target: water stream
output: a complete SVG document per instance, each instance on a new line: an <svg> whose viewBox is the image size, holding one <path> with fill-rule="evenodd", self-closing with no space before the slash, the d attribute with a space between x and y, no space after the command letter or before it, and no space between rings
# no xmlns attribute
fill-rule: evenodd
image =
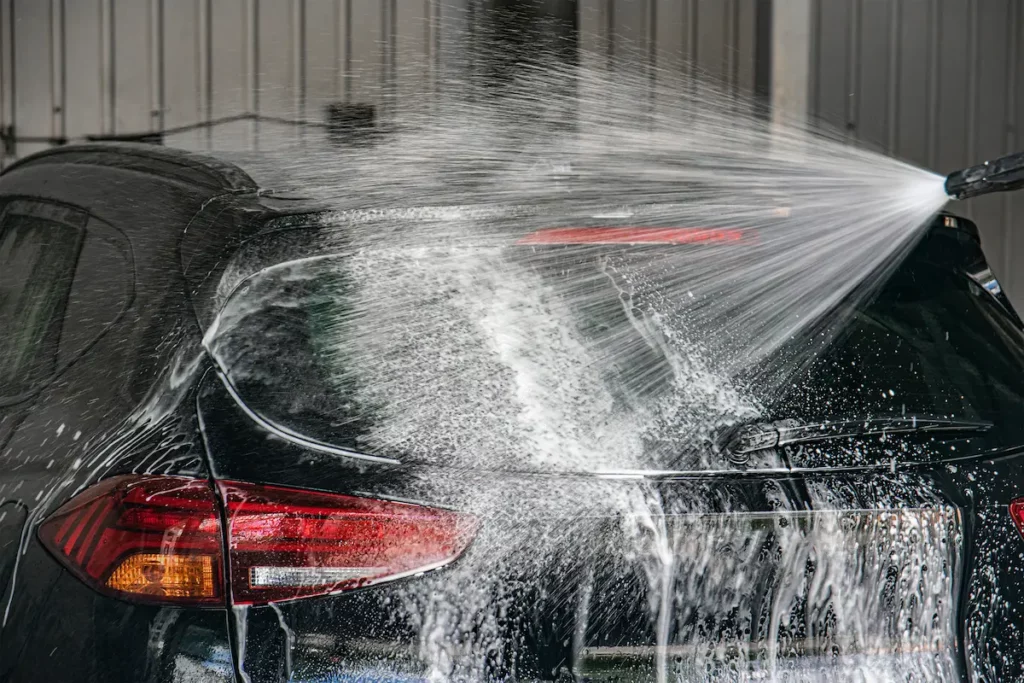
<svg viewBox="0 0 1024 683"><path fill-rule="evenodd" d="M478 539L465 563L411 591L407 607L421 630L420 652L432 680L474 680L497 649L500 615L525 595L500 583L511 576L539 578L567 553L588 557L595 547L616 549L577 572L589 577L577 613L593 624L576 625L574 666L599 681L602 662L640 657L635 680L711 680L729 670L735 679L822 680L793 668L793 655L851 654L850 680L922 680L949 675L951 575L957 560L957 515L893 476L876 492L847 500L834 490L812 491L813 511L781 494L772 513L722 504L729 494L715 483L694 485L663 500L661 489L636 478L644 473L722 469L727 466L710 445L724 427L753 417L838 330L837 303L870 296L946 202L941 177L800 124L770 124L746 98L660 73L656 81L636 73L552 67L527 71L500 93L469 80L447 84L444 97L397 111L386 133L342 148L320 149L283 143L246 162L271 187L289 186L332 210L309 252L272 265L241 259L221 290L258 271L245 297L227 308L206 338L215 354L243 304L255 309L293 294L288 282L333 281L345 295L321 310L319 340L352 404L376 416L358 446L365 452L415 461L505 472L593 473L614 484L584 504L547 481L543 491L485 491L451 502L504 522L494 537ZM587 630L600 630L603 576L638 574L647 578L641 594L655 639L649 645L589 646ZM617 530L538 537L522 525L542 507L552 517L627 519Z"/></svg>

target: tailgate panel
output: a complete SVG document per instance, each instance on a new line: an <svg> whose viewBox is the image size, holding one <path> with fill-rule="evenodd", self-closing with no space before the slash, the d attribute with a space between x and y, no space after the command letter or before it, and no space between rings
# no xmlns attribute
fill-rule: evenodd
<svg viewBox="0 0 1024 683"><path fill-rule="evenodd" d="M593 585L581 592L574 668L579 675L590 680L695 680L729 678L757 680L773 673L819 681L830 670L855 679L949 678L955 670L955 610L960 560L960 513L952 507L894 509L634 517L625 529L635 553L594 572ZM640 599L622 610L624 593ZM646 620L647 629L635 627Z"/></svg>

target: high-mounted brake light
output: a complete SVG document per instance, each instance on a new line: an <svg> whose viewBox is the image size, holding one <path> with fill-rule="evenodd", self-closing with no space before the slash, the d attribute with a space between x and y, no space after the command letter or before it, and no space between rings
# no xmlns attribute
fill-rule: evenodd
<svg viewBox="0 0 1024 683"><path fill-rule="evenodd" d="M476 529L475 519L456 512L412 504L228 481L218 487L226 515L230 598L234 604L259 604L334 593L430 570L451 562L465 550ZM222 546L224 541L216 497L207 482L193 479L161 476L126 476L104 481L72 499L41 525L39 533L44 545L85 582L103 592L127 599L200 605L225 605Z"/></svg>
<svg viewBox="0 0 1024 683"><path fill-rule="evenodd" d="M573 228L553 228L538 230L519 239L515 244L522 245L604 245L621 244L630 245L653 244L671 244L728 243L744 241L745 237L743 230L718 228L672 227L575 227Z"/></svg>

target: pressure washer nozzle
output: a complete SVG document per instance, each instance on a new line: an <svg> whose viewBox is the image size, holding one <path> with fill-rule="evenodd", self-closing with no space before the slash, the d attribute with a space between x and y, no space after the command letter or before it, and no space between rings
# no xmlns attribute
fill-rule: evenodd
<svg viewBox="0 0 1024 683"><path fill-rule="evenodd" d="M1024 152L1004 157L952 173L947 178L945 184L946 195L954 199L961 200L996 192L1010 191L1024 188Z"/></svg>

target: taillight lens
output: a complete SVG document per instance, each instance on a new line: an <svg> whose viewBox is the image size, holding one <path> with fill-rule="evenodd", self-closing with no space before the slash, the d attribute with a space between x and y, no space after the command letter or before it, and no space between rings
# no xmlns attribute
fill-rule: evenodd
<svg viewBox="0 0 1024 683"><path fill-rule="evenodd" d="M477 524L471 517L451 511L412 504L241 483L227 483L220 486L228 515L232 597L235 604L253 604L321 595L403 577L442 566L459 557L472 538Z"/></svg>
<svg viewBox="0 0 1024 683"><path fill-rule="evenodd" d="M223 604L222 537L219 513L213 491L207 483L193 479L161 476L125 476L106 480L77 496L59 509L40 526L39 535L44 545L85 582L103 592L143 600L206 605Z"/></svg>
<svg viewBox="0 0 1024 683"><path fill-rule="evenodd" d="M459 557L472 538L477 525L473 518L456 512L419 505L227 481L219 489L227 516L231 599L234 604L258 604L327 594L394 579L439 567ZM103 592L138 600L199 605L224 605L221 515L213 492L206 482L187 478L159 476L125 476L104 481L70 500L40 526L42 543L84 581Z"/></svg>
<svg viewBox="0 0 1024 683"><path fill-rule="evenodd" d="M1021 535L1024 536L1024 498L1020 498L1011 502L1009 506L1010 515Z"/></svg>

